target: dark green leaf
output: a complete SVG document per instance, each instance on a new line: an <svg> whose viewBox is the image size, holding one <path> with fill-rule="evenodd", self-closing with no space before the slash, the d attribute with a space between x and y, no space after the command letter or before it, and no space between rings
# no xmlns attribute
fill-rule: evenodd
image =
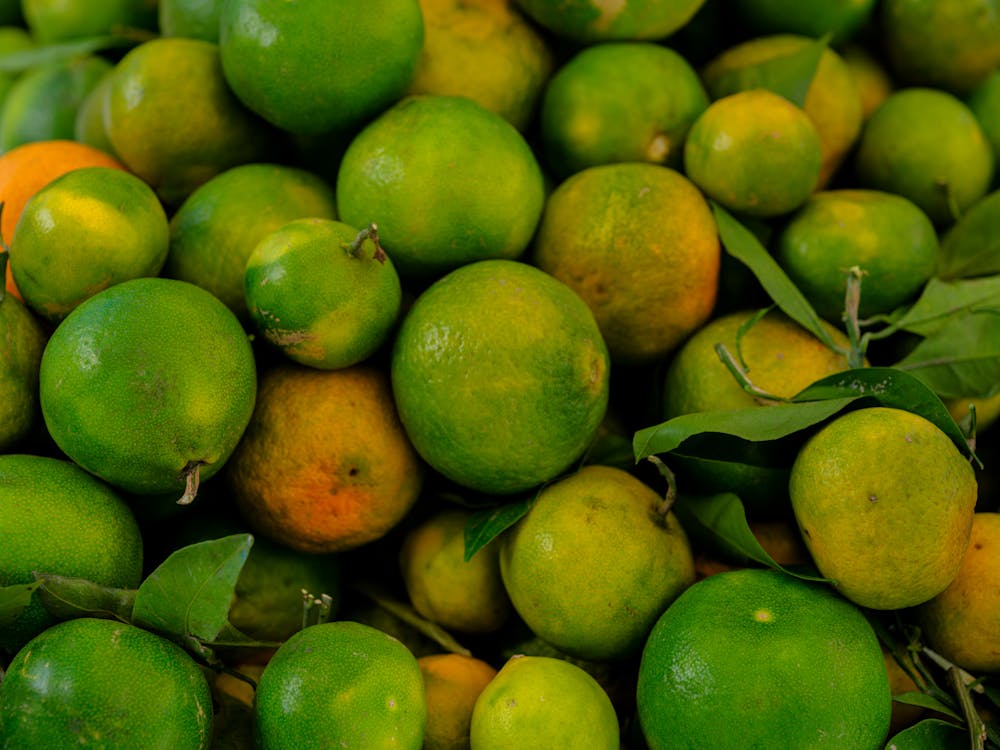
<svg viewBox="0 0 1000 750"><path fill-rule="evenodd" d="M896 367L917 377L942 398L985 398L1000 392L1000 310L971 313L953 318L938 331L921 341Z"/></svg>
<svg viewBox="0 0 1000 750"><path fill-rule="evenodd" d="M175 551L143 581L137 592L133 613L133 623L183 640L194 639L204 642L212 642L229 627L228 615L234 593L235 585L253 543L251 534L237 534L219 539L192 544Z"/></svg>
<svg viewBox="0 0 1000 750"><path fill-rule="evenodd" d="M38 581L25 584L16 584L0 587L0 627L5 627L15 622L31 601L33 593L42 585Z"/></svg>
<svg viewBox="0 0 1000 750"><path fill-rule="evenodd" d="M711 95L716 99L729 94L756 88L763 88L778 94L800 107L804 106L805 100L822 56L827 47L828 36L811 42L789 54L766 60L756 64L729 71L720 75L711 82Z"/></svg>
<svg viewBox="0 0 1000 750"><path fill-rule="evenodd" d="M974 279L951 281L944 281L932 278L925 287L919 299L895 322L894 326L925 337L936 333L954 320L956 316L984 309L1000 309L1000 275Z"/></svg>
<svg viewBox="0 0 1000 750"><path fill-rule="evenodd" d="M34 67L67 60L71 58L94 53L102 50L135 45L136 41L122 36L106 35L85 38L56 44L42 46L10 53L0 56L0 72L9 73L22 72Z"/></svg>
<svg viewBox="0 0 1000 750"><path fill-rule="evenodd" d="M957 721L962 721L961 717L950 707L939 700L922 692L913 691L911 692L906 692L893 696L893 700L898 703L916 706L935 711L955 719Z"/></svg>
<svg viewBox="0 0 1000 750"><path fill-rule="evenodd" d="M886 750L910 750L914 748L934 748L934 750L966 750L970 747L968 736L964 728L939 719L930 718L921 721L900 731L889 740L886 746Z"/></svg>
<svg viewBox="0 0 1000 750"><path fill-rule="evenodd" d="M976 202L943 237L938 258L938 274L941 278L949 279L1000 274L1000 189Z"/></svg>
<svg viewBox="0 0 1000 750"><path fill-rule="evenodd" d="M44 574L35 576L42 585L39 591L39 597L44 607L55 617L62 620L84 617L97 617L130 622L136 594L136 590L105 587L86 579Z"/></svg>
<svg viewBox="0 0 1000 750"><path fill-rule="evenodd" d="M637 431L633 439L633 451L637 462L651 455L672 451L689 438L704 433L715 433L734 436L749 441L758 442L778 439L815 425L832 416L858 398L854 396L807 403L784 404L762 407L749 407L744 409L701 412L676 417L661 424Z"/></svg>
<svg viewBox="0 0 1000 750"><path fill-rule="evenodd" d="M601 432L588 449L582 461L583 466L593 464L620 468L624 470L630 470L633 464L633 458L630 440L626 435L610 432Z"/></svg>
<svg viewBox="0 0 1000 750"><path fill-rule="evenodd" d="M707 532L718 548L729 556L750 560L805 580L829 582L814 571L803 571L779 565L761 546L748 525L744 508L738 496L730 492L711 496L680 496L674 506L674 510L685 529L698 525L697 533L702 536Z"/></svg>
<svg viewBox="0 0 1000 750"><path fill-rule="evenodd" d="M481 549L524 516L529 510L534 501L534 497L530 497L494 508L477 511L468 520L464 531L465 545L464 559L468 561Z"/></svg>
<svg viewBox="0 0 1000 750"><path fill-rule="evenodd" d="M749 268L768 294L783 312L813 334L831 349L839 350L821 319L810 304L763 245L757 240L756 236L719 205L711 202L722 243L728 253L743 263Z"/></svg>

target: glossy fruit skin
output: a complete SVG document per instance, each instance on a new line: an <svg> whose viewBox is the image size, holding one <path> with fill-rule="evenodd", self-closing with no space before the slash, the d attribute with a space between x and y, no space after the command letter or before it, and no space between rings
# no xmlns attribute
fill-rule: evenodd
<svg viewBox="0 0 1000 750"><path fill-rule="evenodd" d="M662 39L686 24L703 4L705 0L624 0L610 4L596 0L563 0L557 3L550 0L517 0L518 6L536 22L558 36L575 42L590 43L601 41L638 39L649 40Z"/></svg>
<svg viewBox="0 0 1000 750"><path fill-rule="evenodd" d="M6 292L0 300L0 452L8 451L18 445L29 433L40 417L38 398L38 375L41 358L48 335L35 317L13 294Z"/></svg>
<svg viewBox="0 0 1000 750"><path fill-rule="evenodd" d="M250 108L281 129L302 135L352 130L396 101L405 91L415 71L423 42L423 22L418 0L341 0L333 5L326 0L305 0L293 4L282 0L228 0L220 14L219 44L226 78L235 94Z"/></svg>
<svg viewBox="0 0 1000 750"><path fill-rule="evenodd" d="M191 462L199 462L201 479L207 479L220 469L235 447L252 415L256 393L256 366L247 336L238 320L217 298L190 283L159 278L146 278L124 282L104 290L77 307L55 330L43 354L40 372L41 407L45 422L56 444L78 464L116 486L139 495L184 490L184 472Z"/></svg>
<svg viewBox="0 0 1000 750"><path fill-rule="evenodd" d="M361 750L420 750L428 714L422 676L415 656L400 642L379 630L356 622L339 621L307 627L285 642L270 660L259 681L254 709L254 737L260 750L300 750L304 748L333 747Z"/></svg>
<svg viewBox="0 0 1000 750"><path fill-rule="evenodd" d="M12 661L0 686L0 746L12 748L126 747L138 750L208 750L212 740L213 712L209 686L199 666L180 647L148 631L112 620L81 618L54 625L25 645Z"/></svg>

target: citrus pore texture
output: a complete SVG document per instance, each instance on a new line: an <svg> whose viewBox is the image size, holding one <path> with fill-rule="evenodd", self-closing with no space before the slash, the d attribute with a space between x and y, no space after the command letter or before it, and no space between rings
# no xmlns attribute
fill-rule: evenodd
<svg viewBox="0 0 1000 750"><path fill-rule="evenodd" d="M793 464L789 486L792 506L806 545L822 575L833 580L836 588L849 599L862 606L887 610L917 605L940 593L956 576L967 548L977 496L977 484L972 467L942 430L921 416L898 409L872 407L849 412L828 423L804 445Z"/></svg>
<svg viewBox="0 0 1000 750"><path fill-rule="evenodd" d="M637 653L659 615L695 578L694 563L687 537L674 514L657 511L663 499L643 482L621 469L589 464L576 473L544 487L527 514L501 538L500 567L504 582L517 611L535 634L567 654L594 661L624 658Z"/></svg>
<svg viewBox="0 0 1000 750"><path fill-rule="evenodd" d="M567 0L557 3L546 0L516 0L519 7L540 25L557 35L575 42L593 42L620 39L661 39L684 26L703 4L705 0L626 0L610 3L599 0Z"/></svg>
<svg viewBox="0 0 1000 750"><path fill-rule="evenodd" d="M277 750L327 746L361 748L368 750L420 750L427 720L427 707L421 672L415 656L398 640L372 627L351 621L339 621L309 627L298 632L282 645L268 663L259 681L254 706L254 733L260 747Z"/></svg>
<svg viewBox="0 0 1000 750"><path fill-rule="evenodd" d="M256 370L252 350L242 326L232 313L211 294L187 282L158 278L143 278L117 284L88 299L63 320L52 335L41 360L40 399L44 420L55 443L75 462L114 485L134 493L145 494L182 490L185 485L184 471L196 463L202 480L216 473L236 446L252 414L256 392Z"/></svg>
<svg viewBox="0 0 1000 750"><path fill-rule="evenodd" d="M13 659L0 686L0 746L14 748L65 748L85 745L146 749L205 750L212 744L213 710L210 688L199 666L180 647L148 631L112 620L79 618L54 625L27 644Z"/></svg>
<svg viewBox="0 0 1000 750"><path fill-rule="evenodd" d="M636 692L639 722L650 750L711 747L717 750L761 750L777 747L793 750L822 747L873 750L881 748L889 727L891 702L888 679L877 637L862 613L828 587L807 583L773 570L745 569L710 576L687 589L659 618L643 649Z"/></svg>
<svg viewBox="0 0 1000 750"><path fill-rule="evenodd" d="M398 330L391 358L392 387L400 417L414 446L431 466L456 482L487 493L506 494L525 490L557 476L581 455L597 431L608 405L609 363L607 349L590 309L574 291L538 268L511 260L489 260L465 265L437 281L417 298Z"/></svg>
<svg viewBox="0 0 1000 750"><path fill-rule="evenodd" d="M517 258L528 246L544 206L544 186L541 171L529 145L514 127L498 115L464 97L410 96L396 104L358 134L347 148L338 172L336 190L339 219L356 227L377 223L381 242L402 275L436 277L464 263L490 258Z"/></svg>
<svg viewBox="0 0 1000 750"><path fill-rule="evenodd" d="M70 462L42 456L8 454L0 456L0 535L6 540L0 548L0 587L34 582L34 572L89 579L104 586L130 588L138 585L142 574L143 544L138 525L129 507L110 487ZM55 622L34 594L30 604L13 623L0 628L0 648L14 652L31 637Z"/></svg>
<svg viewBox="0 0 1000 750"><path fill-rule="evenodd" d="M317 134L352 129L392 104L404 93L415 71L423 42L423 22L418 0L343 0L334 6L325 0L303 0L292 4L283 0L230 0L220 10L219 44L226 81L239 98L250 108L281 129L300 134Z"/></svg>
<svg viewBox="0 0 1000 750"><path fill-rule="evenodd" d="M595 166L571 176L550 194L534 244L533 262L571 288L590 306L614 362L647 363L668 353L709 318L717 296L721 249L710 207L693 183L680 173L664 166L632 163Z"/></svg>

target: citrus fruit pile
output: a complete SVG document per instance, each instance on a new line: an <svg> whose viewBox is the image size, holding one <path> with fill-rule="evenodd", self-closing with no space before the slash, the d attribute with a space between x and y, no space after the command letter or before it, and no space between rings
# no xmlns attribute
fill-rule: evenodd
<svg viewBox="0 0 1000 750"><path fill-rule="evenodd" d="M1000 0L0 0L0 633L0 748L509 750L1000 749L1000 323Z"/></svg>

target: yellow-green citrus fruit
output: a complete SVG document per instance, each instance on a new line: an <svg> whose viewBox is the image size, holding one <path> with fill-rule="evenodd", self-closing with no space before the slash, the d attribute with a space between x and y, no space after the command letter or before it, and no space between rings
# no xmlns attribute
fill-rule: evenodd
<svg viewBox="0 0 1000 750"><path fill-rule="evenodd" d="M706 200L690 180L671 168L650 164L615 164L589 168L570 177L550 194L534 244L532 262L576 291L591 308L614 361L630 364L648 363L662 357L708 320L716 300L720 265L720 248L715 222Z"/></svg>
<svg viewBox="0 0 1000 750"><path fill-rule="evenodd" d="M243 288L246 261L257 244L265 237L293 220L304 218L335 219L336 211L333 189L321 178L305 170L284 165L257 163L237 166L220 173L198 188L182 203L170 220L170 248L163 275L193 283L204 288L220 299L242 320L247 314Z"/></svg>
<svg viewBox="0 0 1000 750"><path fill-rule="evenodd" d="M471 633L494 633L505 624L512 610L500 573L498 544L487 544L469 560L465 560L465 528L473 512L458 508L439 512L407 531L400 546L399 559L403 582L412 605L419 614L449 630Z"/></svg>
<svg viewBox="0 0 1000 750"><path fill-rule="evenodd" d="M894 83L880 60L872 54L870 50L858 44L852 44L842 50L841 55L853 78L861 101L863 121L867 120L870 116L894 89Z"/></svg>
<svg viewBox="0 0 1000 750"><path fill-rule="evenodd" d="M407 94L428 94L467 97L499 115L523 132L531 123L537 102L554 66L554 56L547 41L532 24L527 21L510 0L421 0L425 29L424 43L417 69L408 89Z"/></svg>
<svg viewBox="0 0 1000 750"><path fill-rule="evenodd" d="M967 103L980 125L992 147L996 163L1000 163L1000 68L993 73L968 96Z"/></svg>
<svg viewBox="0 0 1000 750"><path fill-rule="evenodd" d="M427 707L421 672L415 656L399 641L374 628L356 622L338 621L309 627L300 631L282 645L268 663L259 681L254 706L254 736L260 750L278 750L328 746L372 750L420 750L427 720Z"/></svg>
<svg viewBox="0 0 1000 750"><path fill-rule="evenodd" d="M30 432L40 416L38 397L38 377L42 353L47 339L47 334L39 322L18 299L8 292L0 298L0 452L7 451L17 446Z"/></svg>
<svg viewBox="0 0 1000 750"><path fill-rule="evenodd" d="M380 252L370 238L356 244L358 230L338 221L315 218L294 220L265 237L255 248L247 260L244 278L244 293L250 319L264 338L293 360L302 364L323 369L336 369L350 366L366 360L387 341L398 317L402 299L401 285L391 258Z"/></svg>
<svg viewBox="0 0 1000 750"><path fill-rule="evenodd" d="M638 653L658 617L684 589L695 581L694 561L686 534L674 514L660 510L663 498L640 480L620 469L589 464L576 473L542 488L527 514L502 537L499 568L513 604L531 631L567 655L594 661L621 659Z"/></svg>
<svg viewBox="0 0 1000 750"><path fill-rule="evenodd" d="M664 750L680 747L710 747L716 750L781 747L790 750L822 748L880 750L890 722L891 695L879 642L870 624L858 609L825 586L810 584L774 570L746 569L712 575L688 588L659 618L643 649L636 693L639 723L650 750Z"/></svg>
<svg viewBox="0 0 1000 750"><path fill-rule="evenodd" d="M894 73L903 83L941 88L960 94L967 93L1000 66L1000 5L994 0L886 0L880 4L880 43Z"/></svg>
<svg viewBox="0 0 1000 750"><path fill-rule="evenodd" d="M989 190L994 171L994 159L991 147L971 110L961 101L947 92L928 88L905 88L892 93L871 116L865 125L854 157L859 182L862 186L899 194L911 200L938 225L948 225Z"/></svg>
<svg viewBox="0 0 1000 750"><path fill-rule="evenodd" d="M812 0L808 3L803 3L798 0L736 0L735 5L741 17L754 32L764 34L789 33L818 38L831 33L833 43L839 44L852 37L868 20L876 4L875 0Z"/></svg>
<svg viewBox="0 0 1000 750"><path fill-rule="evenodd" d="M418 0L343 0L332 7L326 0L307 0L291 3L281 0L231 0L223 5L220 14L219 39L223 68L230 87L247 106L278 127L297 134L316 134L353 129L391 105L404 93L416 69L423 42L423 21Z"/></svg>
<svg viewBox="0 0 1000 750"><path fill-rule="evenodd" d="M224 3L217 0L158 0L158 26L162 36L193 38L215 43L218 43L221 11Z"/></svg>
<svg viewBox="0 0 1000 750"><path fill-rule="evenodd" d="M26 72L11 86L0 111L0 154L26 143L49 140L73 139L77 110L88 94L112 67L108 60L92 55L85 55L77 58L41 65Z"/></svg>
<svg viewBox="0 0 1000 750"><path fill-rule="evenodd" d="M16 238L10 247L10 261L14 280L25 302L36 312L50 321L59 322L82 302L106 288L131 279L156 276L166 260L169 241L168 220L160 201L148 185L130 172L106 167L90 167L71 171L46 185L27 202L17 225Z"/></svg>
<svg viewBox="0 0 1000 750"><path fill-rule="evenodd" d="M755 386L767 393L782 398L790 398L815 381L849 368L846 355L831 349L815 336L775 309L755 322L739 337L739 331L755 314L751 311L738 311L715 318L697 331L686 341L668 366L663 389L664 417L668 419L695 412L746 408L761 402L745 390L721 360L714 347L721 343L736 361L745 364L747 376ZM826 324L825 328L833 340L846 351L850 342L843 333Z"/></svg>
<svg viewBox="0 0 1000 750"><path fill-rule="evenodd" d="M549 0L516 0L517 4L537 23L556 35L574 42L583 43L612 40L659 40L684 27L706 0L622 0L612 3L595 0L564 0L560 3Z"/></svg>
<svg viewBox="0 0 1000 750"><path fill-rule="evenodd" d="M579 52L559 69L547 85L541 107L540 124L543 154L557 176L567 176L588 167L608 163L644 161L680 168L684 141L693 122L709 106L708 96L696 72L684 58L669 48L651 43L624 42L595 45Z"/></svg>
<svg viewBox="0 0 1000 750"><path fill-rule="evenodd" d="M521 750L550 750L554 748L587 748L591 750L616 750L620 747L618 719L610 699L598 682L579 666L561 659L543 656L515 655L509 659L476 700L472 715L470 736L472 750L504 750L517 747Z"/></svg>
<svg viewBox="0 0 1000 750"><path fill-rule="evenodd" d="M117 158L105 127L104 111L111 89L113 78L114 68L107 70L97 83L82 100L77 108L74 124L73 139L77 142L86 144Z"/></svg>
<svg viewBox="0 0 1000 750"><path fill-rule="evenodd" d="M0 533L6 541L0 548L0 587L34 582L34 572L84 578L108 587L135 588L142 576L143 542L135 518L123 499L108 486L70 462L48 457L14 454L0 455ZM28 607L10 624L0 628L0 648L13 652L55 621L34 593Z"/></svg>
<svg viewBox="0 0 1000 750"><path fill-rule="evenodd" d="M55 443L75 462L112 484L133 493L146 494L184 490L188 476L196 471L205 480L219 471L241 437L253 411L256 392L256 368L248 339L238 320L220 301L200 288L182 281L147 277L117 284L88 299L62 321L50 338L42 358L40 373L40 400L44 420Z"/></svg>
<svg viewBox="0 0 1000 750"><path fill-rule="evenodd" d="M544 205L544 182L534 154L522 135L502 117L463 97L412 96L402 100L361 131L349 145L339 169L336 187L338 216L344 223L360 227L376 222L383 245L402 276L438 276L464 263L491 258L516 258L528 247Z"/></svg>
<svg viewBox="0 0 1000 750"><path fill-rule="evenodd" d="M126 747L140 750L167 748L174 750L208 750L212 742L213 710L210 688L199 666L180 647L150 631L112 620L81 618L54 625L24 646L10 664L0 688L0 747L13 748Z"/></svg>
<svg viewBox="0 0 1000 750"><path fill-rule="evenodd" d="M778 95L763 89L751 89L726 96L712 103L691 126L684 150L684 165L687 176L710 197L733 211L756 217L771 217L790 212L802 205L819 182L822 158L821 141L812 122L803 110Z"/></svg>
<svg viewBox="0 0 1000 750"><path fill-rule="evenodd" d="M93 36L106 35L119 31L121 27L152 30L156 28L156 0L102 0L96 3L85 0L21 0L24 19L33 36L39 43L48 44Z"/></svg>
<svg viewBox="0 0 1000 750"><path fill-rule="evenodd" d="M157 38L134 47L116 64L105 110L105 124L109 139L116 153L129 169L153 187L167 204L178 205L199 186L226 169L262 159L274 135L259 118L242 106L228 86L223 74L218 46L202 40L178 38Z"/></svg>
<svg viewBox="0 0 1000 750"><path fill-rule="evenodd" d="M898 195L875 190L844 189L815 193L787 222L778 236L774 251L775 259L822 317L832 322L839 322L845 312L847 271L856 266L862 270L859 316L863 318L889 313L915 298L934 272L938 261L938 240L934 225L924 212L908 199Z"/></svg>
<svg viewBox="0 0 1000 750"><path fill-rule="evenodd" d="M939 594L916 609L916 616L928 645L947 659L973 673L1000 671L1000 538L1000 514L981 512L974 515L969 543L961 567L953 581Z"/></svg>
<svg viewBox="0 0 1000 750"><path fill-rule="evenodd" d="M428 712L428 718L424 741L423 750L469 750L471 717L477 698L497 673L497 670L482 660L454 653L426 655L417 659L423 676Z"/></svg>
<svg viewBox="0 0 1000 750"><path fill-rule="evenodd" d="M573 290L539 269L513 260L488 260L465 265L437 281L419 296L400 324L391 358L392 387L400 417L413 446L432 467L457 483L491 494L508 494L532 488L559 475L581 456L599 427L607 406L609 390L608 351L589 307Z"/></svg>
<svg viewBox="0 0 1000 750"><path fill-rule="evenodd" d="M817 568L843 595L860 606L883 610L898 609L923 603L943 591L957 575L968 544L977 496L977 483L972 467L946 434L925 418L904 410L872 406L847 413L832 420L810 438L798 454L792 468L789 491L797 522Z"/></svg>

